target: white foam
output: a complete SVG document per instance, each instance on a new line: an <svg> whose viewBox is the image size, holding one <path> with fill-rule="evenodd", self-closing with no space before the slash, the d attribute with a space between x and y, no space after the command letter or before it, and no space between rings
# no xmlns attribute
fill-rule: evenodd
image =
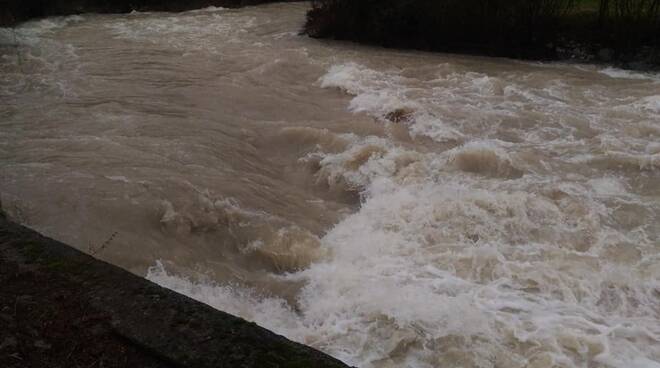
<svg viewBox="0 0 660 368"><path fill-rule="evenodd" d="M599 72L613 78L622 79L645 80L660 81L660 75L653 73L648 73L638 72L611 67L603 69Z"/></svg>
<svg viewBox="0 0 660 368"><path fill-rule="evenodd" d="M149 269L146 278L161 285L177 291L183 294L207 304L213 307L255 322L266 328L274 330L281 330L285 327L288 333L294 332L298 329L299 323L295 313L284 300L271 297L265 297L254 290L230 285L219 285L210 281L202 282L195 282L187 278L170 274L166 270L164 264L159 261ZM301 341L304 336L294 336L290 337Z"/></svg>
<svg viewBox="0 0 660 368"><path fill-rule="evenodd" d="M610 277L612 270L600 266L596 256L587 256L567 262L574 254L575 241L589 241L580 235L599 231L598 214L585 202L579 211L524 192L487 191L449 183L423 183L403 185L379 175L368 184L366 199L360 211L338 224L321 240L332 256L297 273L288 275L287 279L304 281L306 285L298 300L300 315L294 315L277 299L236 296L220 286L198 285L171 279L149 275L152 280L257 321L278 332L320 348L350 363L363 367L395 365L422 367L451 362L440 346L455 350L468 366L478 366L492 360L521 364L548 356L567 366L578 366L575 359L597 362L623 368L634 362L650 361L660 353L660 329L652 305L655 284L636 275ZM624 290L632 291L640 306L616 304ZM603 293L614 291L612 304L603 304ZM623 315L625 306L634 316ZM626 340L635 336L635 344Z"/></svg>
<svg viewBox="0 0 660 368"><path fill-rule="evenodd" d="M642 99L637 103L634 105L639 108L660 114L660 95L654 95L656 96L652 96L646 97Z"/></svg>
<svg viewBox="0 0 660 368"><path fill-rule="evenodd" d="M588 182L592 187L597 194L603 196L619 196L629 194L625 186L619 179L613 178L600 178L598 179L592 179Z"/></svg>
<svg viewBox="0 0 660 368"><path fill-rule="evenodd" d="M387 74L376 71L355 63L347 63L349 64L336 65L332 66L326 75L320 79L321 87L326 88L338 88L350 94L355 96L351 102L349 108L355 112L367 112L377 117L381 117L390 112L399 109L409 108L414 109L411 102L406 99L405 94L405 90L399 82L399 77L394 74Z"/></svg>
<svg viewBox="0 0 660 368"><path fill-rule="evenodd" d="M545 366L552 363L575 368L584 362L622 368L637 364L653 364L660 351L660 326L655 293L660 284L651 274L616 266L600 256L601 248L621 242L642 246L650 240L618 232L615 239L603 222L610 213L596 198L627 195L626 185L613 178L590 179L589 188L571 181L548 187L549 196L539 196L535 181L515 180L517 190L476 177L452 174L452 157L465 152L486 149L497 157L496 164L512 161L505 149L513 145L496 141L476 141L442 154L422 154L398 147L387 139L374 137L354 138L345 151L331 154L321 152L319 179L363 193L362 208L339 223L320 240L328 255L284 279L306 284L297 299L298 313L293 315L279 298L260 297L253 299L227 292L225 286L192 283L150 275L151 279L210 303L256 321L284 335L319 348L358 367L412 366L417 368L450 365L459 361L468 366L493 366L494 362L506 367Z"/></svg>
<svg viewBox="0 0 660 368"><path fill-rule="evenodd" d="M605 154L606 161L613 167L619 166L620 167L632 167L637 168L640 170L654 170L660 167L660 153L656 154L649 154L615 151L607 151Z"/></svg>
<svg viewBox="0 0 660 368"><path fill-rule="evenodd" d="M222 7L210 6L209 6L204 8L195 10L188 11L187 13L193 13L191 14L198 13L215 13L225 11L228 9L226 8Z"/></svg>
<svg viewBox="0 0 660 368"><path fill-rule="evenodd" d="M144 14L140 17L132 17L114 21L103 24L111 33L117 39L166 45L173 48L189 51L214 50L221 46L206 39L223 35L229 39L233 39L235 34L242 32L244 27L249 27L253 20L246 19L238 24L235 19L228 19L220 9L214 9L206 11L188 12L173 16L162 16L155 13Z"/></svg>
<svg viewBox="0 0 660 368"><path fill-rule="evenodd" d="M404 78L396 73L382 73L355 63L346 63L348 64L333 65L325 75L319 80L322 88L338 88L350 94L356 96L350 101L349 109L354 112L363 112L386 122L388 114L397 111L410 111L410 118L407 123L413 136L427 136L438 141L459 140L463 136L456 128L451 126L441 119L435 116L430 110L422 108L421 104L407 96L411 91L403 85ZM488 88L476 83L478 89Z"/></svg>
<svg viewBox="0 0 660 368"><path fill-rule="evenodd" d="M362 194L361 210L337 224L320 242L330 255L287 277L306 284L298 299L300 324L294 332L280 326L279 332L294 336L314 325L312 344L360 367L414 366L419 367L450 366L458 361L467 366L557 366L576 367L586 364L616 367L654 366L660 355L660 310L656 307L658 283L652 272L616 262L632 262L654 243L641 228L628 233L609 228L613 209L605 203L613 198L625 198L628 203L639 203L624 180L614 177L587 177L578 172L545 177L538 174L522 176L517 148L549 155L561 152L563 162L586 162L602 156L645 169L656 168L656 146L645 137L631 137L608 131L600 136L602 155L580 149L584 142L562 136L568 132L595 129L607 113L594 109L589 111L593 126L572 126L571 115L579 114L563 81L551 81L534 89L478 73L453 73L432 81L427 95L413 95L406 79L396 71L379 71L354 63L333 65L319 83L326 88L338 88L354 96L348 108L355 112L364 112L380 119L395 109L413 109L414 121L407 123L410 133L430 136L439 141L472 138L469 142L446 152L421 154L380 137L353 138L343 152L313 154L320 157L317 180ZM522 144L473 137L475 133L489 135L488 124L465 120L455 111L479 111L494 119L529 114L539 120L530 122ZM655 95L638 99L637 112L655 113ZM609 100L589 89L580 98ZM605 252L621 251L620 260L606 258ZM598 107L619 114L615 102Z"/></svg>
<svg viewBox="0 0 660 368"><path fill-rule="evenodd" d="M127 177L118 175L116 176L106 176L106 178L113 181L117 181L125 183L129 183L131 182Z"/></svg>

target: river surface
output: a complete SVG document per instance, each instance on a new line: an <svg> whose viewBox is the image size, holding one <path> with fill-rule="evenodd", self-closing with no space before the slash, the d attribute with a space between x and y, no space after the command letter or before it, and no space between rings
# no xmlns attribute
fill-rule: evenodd
<svg viewBox="0 0 660 368"><path fill-rule="evenodd" d="M235 10L213 8L179 14L149 13L53 18L27 23L14 30L0 28L0 191L3 208L17 221L215 307L240 316L362 368L490 367L660 367L660 75L597 66L531 62L380 49L298 36L308 4L274 4Z"/></svg>

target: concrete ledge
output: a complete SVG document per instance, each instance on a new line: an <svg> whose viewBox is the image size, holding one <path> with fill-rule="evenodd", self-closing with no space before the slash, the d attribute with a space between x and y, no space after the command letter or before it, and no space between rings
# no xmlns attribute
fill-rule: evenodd
<svg viewBox="0 0 660 368"><path fill-rule="evenodd" d="M64 340L81 340L68 342L69 346L75 344L95 344L96 340L109 342L101 344L101 350L128 352L124 358L119 353L105 354L106 363L99 366L111 367L115 358L140 362L140 366L187 367L201 368L274 367L347 367L343 363L314 349L288 340L254 324L215 309L155 284L117 267L93 258L67 245L42 236L27 228L13 223L0 214L0 366L60 366L78 366L64 363L59 351L66 348L57 346ZM83 323L79 333L70 336L68 329ZM61 332L53 333L53 325L64 324ZM94 359L77 353L78 359ZM86 334L93 329L95 334Z"/></svg>

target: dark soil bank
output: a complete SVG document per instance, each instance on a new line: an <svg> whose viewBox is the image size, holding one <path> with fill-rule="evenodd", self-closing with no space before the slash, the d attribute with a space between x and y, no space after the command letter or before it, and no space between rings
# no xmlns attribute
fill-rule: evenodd
<svg viewBox="0 0 660 368"><path fill-rule="evenodd" d="M660 0L369 0L315 0L304 30L313 37L342 39L393 47L523 58L556 60L560 59L611 62L644 68L660 66Z"/></svg>
<svg viewBox="0 0 660 368"><path fill-rule="evenodd" d="M202 8L210 6L237 7L279 1L277 0L159 0L38 0L0 0L0 26L11 26L30 19L51 16L87 13L128 13L134 10L139 11L168 11L175 12ZM278 0L282 1L292 1L290 0Z"/></svg>
<svg viewBox="0 0 660 368"><path fill-rule="evenodd" d="M222 312L166 289L109 264L97 260L61 243L44 237L26 228L12 223L0 214L0 367L14 368L39 367L186 367L196 368L281 367L301 368L347 367L340 362L316 350L290 341L256 325Z"/></svg>

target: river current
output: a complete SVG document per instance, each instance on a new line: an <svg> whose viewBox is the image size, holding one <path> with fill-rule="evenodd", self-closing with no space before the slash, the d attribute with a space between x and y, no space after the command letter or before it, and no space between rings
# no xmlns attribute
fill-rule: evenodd
<svg viewBox="0 0 660 368"><path fill-rule="evenodd" d="M212 8L178 14L86 15L33 21L14 29L0 29L0 192L3 208L14 220L175 290L321 350L359 368L426 367L614 367L625 368L660 367L660 75L582 64L532 62L390 50L299 36L308 3L266 5L235 10Z"/></svg>

